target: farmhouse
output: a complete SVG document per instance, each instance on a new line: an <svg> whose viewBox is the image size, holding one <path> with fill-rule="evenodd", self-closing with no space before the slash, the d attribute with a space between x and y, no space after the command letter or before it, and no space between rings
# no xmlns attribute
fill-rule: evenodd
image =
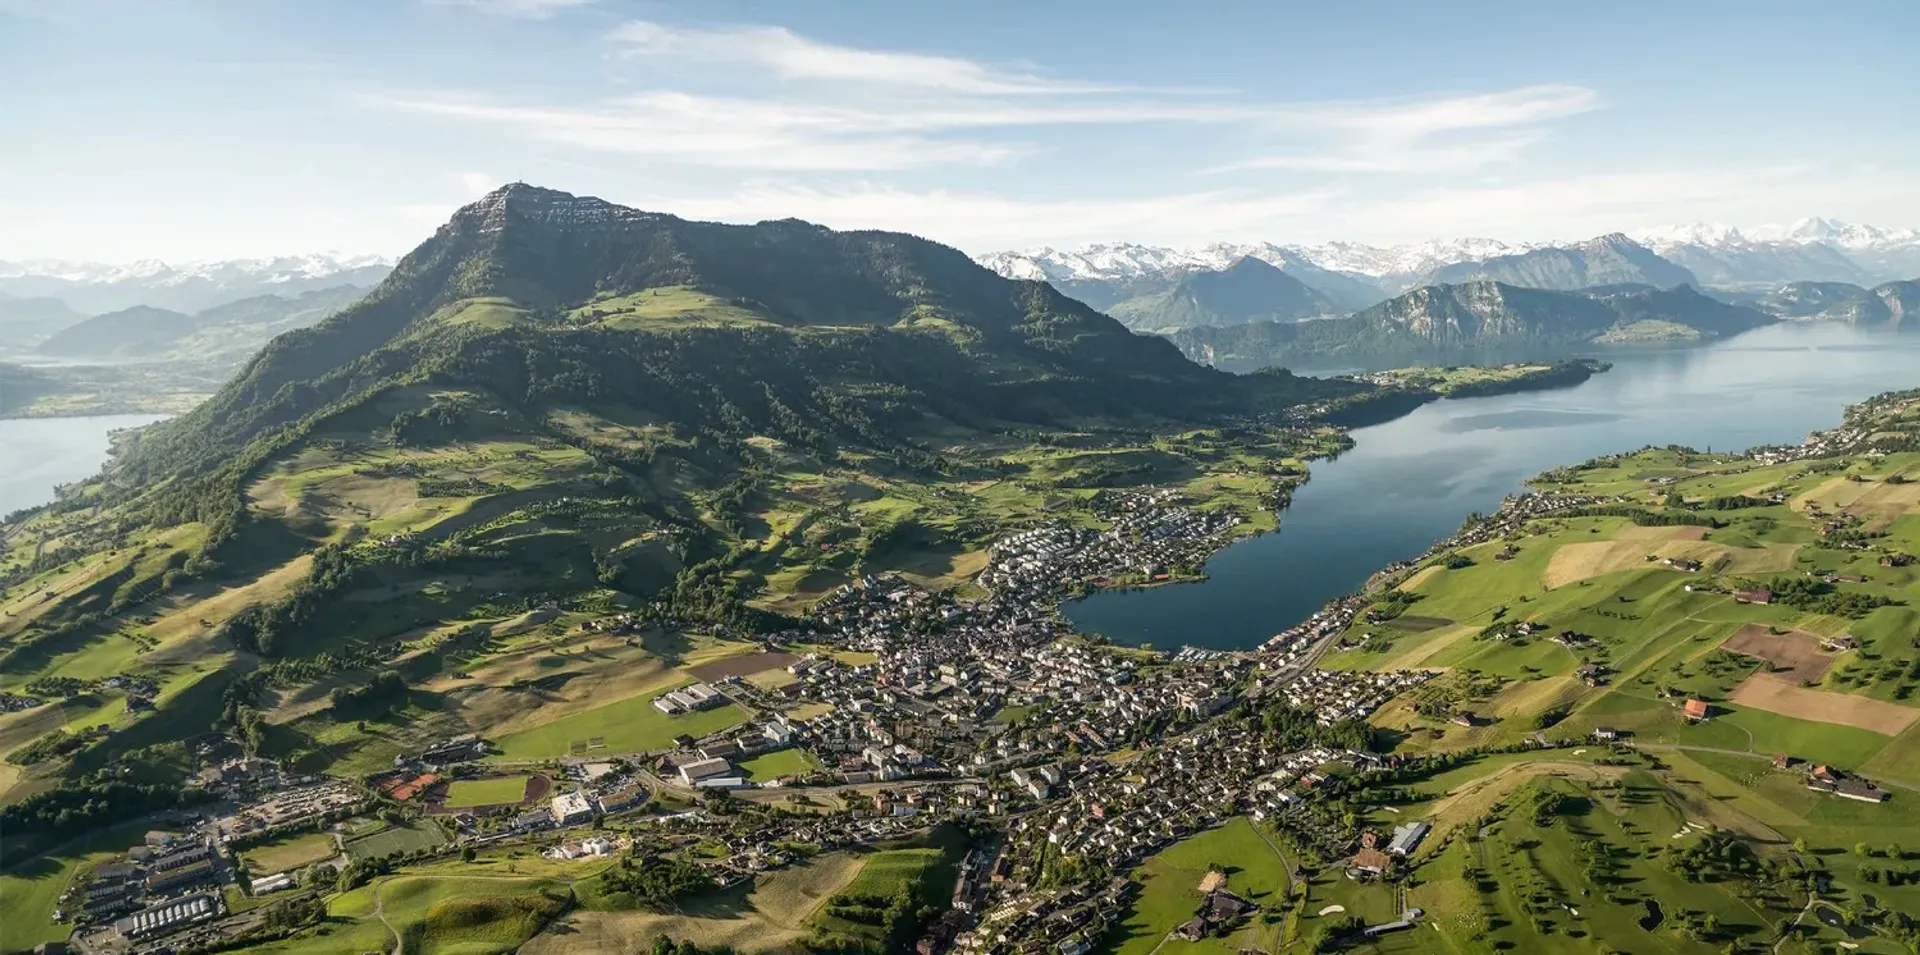
<svg viewBox="0 0 1920 955"><path fill-rule="evenodd" d="M1862 802L1879 803L1887 800L1889 794L1863 779L1838 772L1823 764L1814 766L1809 774L1807 785L1808 789Z"/></svg>
<svg viewBox="0 0 1920 955"><path fill-rule="evenodd" d="M1831 652L1843 652L1858 649L1859 645L1858 641L1850 636L1825 637L1821 642L1821 649Z"/></svg>
<svg viewBox="0 0 1920 955"><path fill-rule="evenodd" d="M1764 588L1755 588L1757 589L1735 591L1734 595L1736 602L1759 605L1767 605L1773 603L1774 595L1771 590Z"/></svg>
<svg viewBox="0 0 1920 955"><path fill-rule="evenodd" d="M1696 699L1687 699L1684 705L1684 713L1687 719L1698 722L1708 719L1711 714L1711 706L1707 702Z"/></svg>

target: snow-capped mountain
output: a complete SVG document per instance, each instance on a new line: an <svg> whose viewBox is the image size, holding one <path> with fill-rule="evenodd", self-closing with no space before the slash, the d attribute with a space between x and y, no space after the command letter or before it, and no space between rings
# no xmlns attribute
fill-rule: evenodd
<svg viewBox="0 0 1920 955"><path fill-rule="evenodd" d="M1277 266L1345 307L1359 308L1418 285L1431 277L1460 271L1451 267L1558 249L1581 249L1578 242L1509 242L1487 238L1456 238L1386 247L1337 240L1318 244L1224 243L1185 249L1127 243L1097 244L1069 250L1041 248L1023 252L999 252L977 257L981 264L1011 278L1045 280L1099 308L1166 288L1182 274L1199 269L1221 271L1247 256ZM1629 237L1691 273L1705 286L1758 288L1796 281L1841 281L1864 285L1920 277L1920 229L1867 226L1811 217L1786 225L1741 228L1724 224L1666 225L1634 230Z"/></svg>
<svg viewBox="0 0 1920 955"><path fill-rule="evenodd" d="M383 279L392 270L393 261L377 256L326 253L307 255L171 264L153 259L121 264L56 260L0 262L0 293L21 297L56 298L79 312L98 314L142 305L192 312L263 294L296 295L309 291L345 285L368 288Z"/></svg>
<svg viewBox="0 0 1920 955"><path fill-rule="evenodd" d="M1784 225L1766 225L1743 229L1723 224L1661 225L1635 231L1633 236L1663 256L1692 269L1706 285L1766 285L1797 281L1848 282L1866 284L1920 276L1920 230L1851 224L1823 218L1811 218Z"/></svg>
<svg viewBox="0 0 1920 955"><path fill-rule="evenodd" d="M1242 258L1252 257L1282 268L1305 266L1375 279L1399 275L1417 275L1448 265L1529 251L1537 245L1507 243L1486 238L1464 238L1385 247L1338 241L1315 245L1282 245L1271 243L1217 243L1193 250L1125 243L1089 245L1072 251L1044 247L1024 252L998 252L976 257L979 263L1010 278L1081 281L1127 279L1174 269L1223 269Z"/></svg>

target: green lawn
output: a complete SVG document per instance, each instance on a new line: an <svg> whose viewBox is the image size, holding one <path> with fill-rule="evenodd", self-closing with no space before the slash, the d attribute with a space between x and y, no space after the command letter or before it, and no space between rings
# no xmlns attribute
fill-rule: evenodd
<svg viewBox="0 0 1920 955"><path fill-rule="evenodd" d="M1285 862L1246 818L1236 818L1226 824L1175 844L1146 861L1134 875L1143 884L1140 893L1102 943L1103 950L1114 955L1144 955L1160 947L1171 930L1192 918L1202 898L1197 887L1210 869L1218 867L1228 875L1228 889L1264 908L1230 937L1193 943L1171 939L1159 950L1169 955L1231 955L1245 948L1276 951L1281 922L1269 921L1287 895L1289 879Z"/></svg>
<svg viewBox="0 0 1920 955"><path fill-rule="evenodd" d="M437 847L445 843L445 836L432 822L422 820L403 826L394 826L363 837L350 840L345 843L345 851L355 859L376 858L392 854L409 852Z"/></svg>
<svg viewBox="0 0 1920 955"><path fill-rule="evenodd" d="M285 837L251 847L241 852L240 858L251 875L267 875L301 867L335 857L337 851L333 837L326 833L306 833Z"/></svg>
<svg viewBox="0 0 1920 955"><path fill-rule="evenodd" d="M665 715L652 705L653 694L630 698L497 739L501 759L541 759L571 755L614 754L670 749L674 737L684 734L698 738L739 724L747 720L747 712L731 703L716 708L673 716Z"/></svg>
<svg viewBox="0 0 1920 955"><path fill-rule="evenodd" d="M1764 934L1782 916L1790 917L1803 900L1782 883L1750 894L1739 880L1686 880L1661 862L1661 857L1705 838L1697 830L1675 837L1687 822L1699 820L1650 774L1633 773L1618 791L1592 789L1563 779L1535 783L1565 796L1564 809L1541 826L1526 807L1529 788L1509 801L1517 807L1489 827L1486 838L1469 838L1448 848L1452 865L1478 867L1478 881L1428 877L1410 901L1427 909L1434 925L1460 951L1486 951L1489 942L1514 951L1595 952L1610 951L1721 952L1725 942L1694 939L1673 927L1690 914L1711 915L1725 925ZM1595 847L1605 847L1613 861L1611 871L1590 874L1586 860ZM1642 927L1649 898L1661 904L1666 921L1653 931Z"/></svg>
<svg viewBox="0 0 1920 955"><path fill-rule="evenodd" d="M739 764L750 780L763 781L802 773L820 768L820 762L808 751L796 747L766 754Z"/></svg>
<svg viewBox="0 0 1920 955"><path fill-rule="evenodd" d="M6 916L0 919L0 951L14 952L27 950L42 942L66 940L72 925L56 925L50 921L60 895L80 869L112 860L119 852L140 843L145 825L130 825L104 831L59 855L38 858L10 870L0 877L0 911Z"/></svg>
<svg viewBox="0 0 1920 955"><path fill-rule="evenodd" d="M904 887L911 888L925 905L938 906L947 904L946 893L951 891L965 847L964 837L957 830L941 826L914 843L883 849L864 855L859 872L839 893L845 895L890 898ZM850 921L826 914L823 910L815 920L815 929L824 933L877 941L878 927Z"/></svg>
<svg viewBox="0 0 1920 955"><path fill-rule="evenodd" d="M528 776L517 775L505 777L453 781L449 786L445 807L450 808L467 808L519 804L523 799Z"/></svg>

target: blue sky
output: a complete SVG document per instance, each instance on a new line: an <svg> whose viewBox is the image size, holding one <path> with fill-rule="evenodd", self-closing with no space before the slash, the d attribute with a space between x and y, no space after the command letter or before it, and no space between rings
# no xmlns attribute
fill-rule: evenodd
<svg viewBox="0 0 1920 955"><path fill-rule="evenodd" d="M1751 225L1818 215L1884 225L1920 225L1920 74L1911 59L1920 3L1869 3L1210 3L791 0L0 0L0 258L193 259L334 250L396 254L414 246L462 202L514 179L694 217L741 221L796 216L836 226L909 230L974 251L1119 240L1186 245L1223 240L1398 242L1473 234L1513 240L1568 239L1658 223L1704 221Z"/></svg>

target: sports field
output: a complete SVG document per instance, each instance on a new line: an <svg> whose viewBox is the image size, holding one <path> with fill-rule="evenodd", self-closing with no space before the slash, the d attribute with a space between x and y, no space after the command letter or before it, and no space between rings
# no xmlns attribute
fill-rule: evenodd
<svg viewBox="0 0 1920 955"><path fill-rule="evenodd" d="M348 855L356 860L382 857L438 847L446 842L445 836L432 822L423 820L404 826L391 826L369 835L352 839L345 843L344 848Z"/></svg>
<svg viewBox="0 0 1920 955"><path fill-rule="evenodd" d="M294 869L332 858L338 854L334 837L327 833L305 833L286 837L248 848L240 853L241 861L251 875L266 875Z"/></svg>
<svg viewBox="0 0 1920 955"><path fill-rule="evenodd" d="M447 796L443 806L449 809L456 809L489 806L516 805L522 802L526 795L530 776L517 775L482 779L456 780L449 784Z"/></svg>
<svg viewBox="0 0 1920 955"><path fill-rule="evenodd" d="M769 753L744 762L740 766L750 780L763 781L802 773L820 768L821 763L806 750L794 748Z"/></svg>

